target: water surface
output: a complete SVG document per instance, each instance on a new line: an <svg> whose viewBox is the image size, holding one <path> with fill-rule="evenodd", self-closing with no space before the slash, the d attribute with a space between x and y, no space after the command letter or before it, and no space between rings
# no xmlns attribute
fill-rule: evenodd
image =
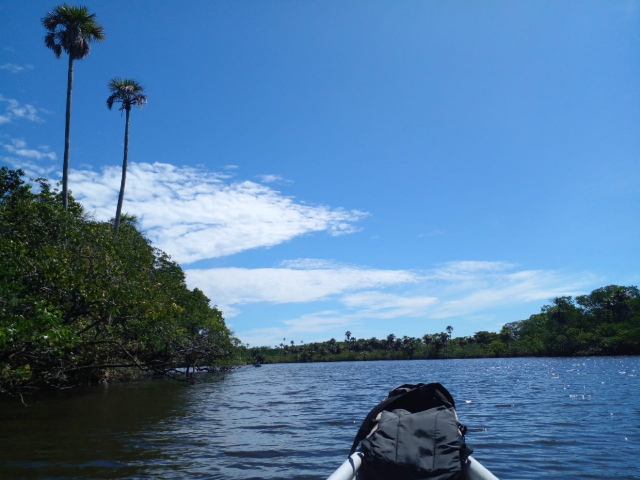
<svg viewBox="0 0 640 480"><path fill-rule="evenodd" d="M203 385L192 386L162 381L99 387L78 391L27 398L28 407L4 400L0 404L0 478L101 478L324 479L346 458L351 442L366 413L393 387L403 383L439 381L453 393L461 421L469 426L467 441L475 450L474 456L498 476L505 479L568 478L639 478L640 410L640 357L563 359L492 359L331 363L266 365L208 377Z"/></svg>

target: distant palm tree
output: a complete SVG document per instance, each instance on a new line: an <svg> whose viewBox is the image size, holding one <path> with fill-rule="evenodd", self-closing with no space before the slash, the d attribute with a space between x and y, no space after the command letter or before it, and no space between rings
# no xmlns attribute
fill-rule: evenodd
<svg viewBox="0 0 640 480"><path fill-rule="evenodd" d="M346 339L346 343L348 350L349 348L349 340L351 336L352 335L350 331L346 331L345 335Z"/></svg>
<svg viewBox="0 0 640 480"><path fill-rule="evenodd" d="M102 41L104 37L104 28L95 21L95 14L90 14L86 6L75 7L65 3L54 7L53 12L48 12L41 21L47 32L45 36L45 46L52 49L56 58L60 58L63 50L69 55L66 107L65 140L63 167L63 207L66 211L68 204L68 179L70 136L71 104L73 80L73 68L74 60L84 59L90 52L90 43L96 41Z"/></svg>
<svg viewBox="0 0 640 480"><path fill-rule="evenodd" d="M394 342L395 342L395 335L393 334L389 334L387 337L387 349L391 350Z"/></svg>
<svg viewBox="0 0 640 480"><path fill-rule="evenodd" d="M126 118L124 144L124 151L121 184L118 200L114 225L114 230L117 231L119 227L125 188L128 156L130 110L134 106L141 108L147 103L147 97L142 93L144 89L136 80L128 79L114 78L109 82L108 87L111 94L107 100L107 106L111 110L114 103L121 103L119 110L126 112Z"/></svg>

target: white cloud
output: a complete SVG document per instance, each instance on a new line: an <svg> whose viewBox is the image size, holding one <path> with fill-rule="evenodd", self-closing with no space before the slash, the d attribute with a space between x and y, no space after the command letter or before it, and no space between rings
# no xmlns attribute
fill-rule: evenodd
<svg viewBox="0 0 640 480"><path fill-rule="evenodd" d="M43 165L26 159L4 156L0 156L0 159L6 164L16 169L21 169L25 172L27 177L41 177L50 179L55 176L61 177L61 172L57 171L60 166L52 165Z"/></svg>
<svg viewBox="0 0 640 480"><path fill-rule="evenodd" d="M257 178L263 183L271 183L284 184L288 184L292 183L292 182L283 178L282 176L274 174L265 174L261 175L258 175Z"/></svg>
<svg viewBox="0 0 640 480"><path fill-rule="evenodd" d="M231 255L249 249L274 246L305 234L325 231L333 236L353 232L357 229L354 224L367 214L359 211L301 204L273 189L251 181L224 182L225 176L200 169L162 164L132 163L128 169L124 211L137 215L143 229L156 245L181 263L188 263L202 259ZM94 211L97 218L105 220L113 217L120 184L121 170L116 166L104 168L100 173L89 170L71 170L70 184L76 197L90 211Z"/></svg>
<svg viewBox="0 0 640 480"><path fill-rule="evenodd" d="M4 113L0 115L0 124L8 123L16 119L24 119L35 122L43 122L43 119L37 114L40 112L48 113L43 110L35 107L29 104L22 104L14 99L7 98L0 94L0 104L5 103Z"/></svg>
<svg viewBox="0 0 640 480"><path fill-rule="evenodd" d="M10 63L0 65L0 70L5 70L15 74L26 70L31 70L34 68L33 65L28 64L24 66Z"/></svg>
<svg viewBox="0 0 640 480"><path fill-rule="evenodd" d="M4 163L15 168L24 170L28 177L42 177L61 176L55 172L60 166L49 163L40 163L39 160L56 160L56 154L50 151L49 147L45 145L40 146L36 149L29 149L27 143L22 139L10 139L10 144L0 143L3 148L10 155L0 155L0 159Z"/></svg>
<svg viewBox="0 0 640 480"><path fill-rule="evenodd" d="M334 269L340 267L345 267L345 265L339 263L332 260L318 259L308 258L300 258L302 259L285 260L280 263L280 266L291 269L302 269L306 270L317 269Z"/></svg>
<svg viewBox="0 0 640 480"><path fill-rule="evenodd" d="M250 338L254 344L273 344L278 338L305 335L317 338L324 331L335 336L340 327L365 327L376 321L418 320L422 321L462 318L480 318L497 309L511 307L537 301L545 301L557 296L581 294L597 280L593 275L582 272L578 274L552 270L518 270L516 265L504 262L459 261L445 264L425 272L389 271L339 266L326 262L323 267L306 270L262 269L258 271L239 269L198 270L196 276L187 271L189 282L199 286L212 298L224 298L233 306L254 302L311 302L330 299L342 306L338 309L304 314L297 318L282 321L278 329L271 332L261 329L248 330L240 333L241 339ZM404 289L402 293L384 291L391 287L395 290ZM345 269L351 273L345 275Z"/></svg>
<svg viewBox="0 0 640 480"><path fill-rule="evenodd" d="M489 261L455 261L443 264L430 271L428 274L429 278L449 280L460 279L464 278L468 279L495 273L503 272L511 269L517 267L517 265L509 262Z"/></svg>
<svg viewBox="0 0 640 480"><path fill-rule="evenodd" d="M515 266L504 262L455 262L421 273L404 270L385 270L348 266L323 260L301 259L284 262L286 268L260 268L256 269L234 268L186 269L189 283L202 289L212 300L222 299L231 306L258 302L279 303L313 302L333 296L348 308L370 317L384 318L426 315L436 318L446 318L482 310L492 306L522 303L564 295L575 295L594 280L593 276L585 274L575 275L554 271L532 270L511 271ZM392 294L376 290L399 285L411 285L412 293Z"/></svg>
<svg viewBox="0 0 640 480"><path fill-rule="evenodd" d="M56 153L48 151L48 147L44 146L38 150L34 149L28 149L25 141L21 139L11 139L12 144L3 144L4 149L12 155L32 160L41 160L43 159L56 160Z"/></svg>
<svg viewBox="0 0 640 480"><path fill-rule="evenodd" d="M472 281L464 282L475 286L453 298L449 298L440 305L435 308L431 314L432 318L450 318L474 313L496 307L521 304L534 301L547 300L556 296L575 295L582 293L587 286L593 283L595 279L594 275L582 273L578 275L565 273L560 271L528 270L509 272L502 270L498 270L481 275L475 274Z"/></svg>
<svg viewBox="0 0 640 480"><path fill-rule="evenodd" d="M338 311L333 311L330 310L304 315L294 320L286 320L282 322L283 326L279 326L255 329L242 333L241 339L244 343L248 343L253 346L264 345L278 345L285 337L288 345L292 339L297 344L304 340L313 341L317 335L326 336L328 332L338 329L352 328L355 324L353 319L347 318Z"/></svg>
<svg viewBox="0 0 640 480"><path fill-rule="evenodd" d="M377 291L367 291L346 295L341 298L341 301L346 307L358 309L358 317L379 318L416 317L423 316L428 312L433 305L438 303L438 298L426 295L410 296L406 296L394 294L390 294Z"/></svg>
<svg viewBox="0 0 640 480"><path fill-rule="evenodd" d="M334 268L314 268L310 269L288 268L266 268L254 269L234 268L190 269L186 270L187 276L190 286L198 286L210 298L215 302L219 301L231 306L257 302L286 303L313 302L348 292L371 288L378 288L416 282L420 277L413 272L402 270L382 270L341 266Z"/></svg>
<svg viewBox="0 0 640 480"><path fill-rule="evenodd" d="M293 334L318 333L327 331L336 327L346 327L353 324L350 318L345 318L340 311L330 310L310 314L306 314L294 320L286 320L282 322L287 326L286 332L290 337Z"/></svg>

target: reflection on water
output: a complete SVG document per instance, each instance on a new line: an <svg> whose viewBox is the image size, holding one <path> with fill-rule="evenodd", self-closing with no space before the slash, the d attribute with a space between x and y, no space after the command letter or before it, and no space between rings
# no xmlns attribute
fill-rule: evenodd
<svg viewBox="0 0 640 480"><path fill-rule="evenodd" d="M94 478L127 478L136 476L145 470L147 465L159 462L170 465L171 455L149 442L148 434L161 427L163 422L170 418L176 419L183 416L188 392L179 385L169 382L161 381L135 384L90 388L80 391L76 390L25 398L30 407L26 408L18 402L2 402L0 417L0 478L62 478L71 477Z"/></svg>
<svg viewBox="0 0 640 480"><path fill-rule="evenodd" d="M344 460L362 418L392 387L404 383L440 381L456 398L459 416L469 427L467 439L476 451L474 455L501 478L640 478L636 459L640 445L640 387L637 376L640 366L639 357L556 359L502 359L269 365L208 377L205 384L193 386L162 381L104 387L29 398L29 409L16 402L0 402L0 478L147 478L324 479Z"/></svg>

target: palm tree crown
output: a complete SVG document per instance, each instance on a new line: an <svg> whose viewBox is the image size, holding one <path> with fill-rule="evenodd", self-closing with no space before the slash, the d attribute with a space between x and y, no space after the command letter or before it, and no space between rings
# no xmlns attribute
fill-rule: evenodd
<svg viewBox="0 0 640 480"><path fill-rule="evenodd" d="M130 111L133 106L137 106L141 108L147 103L147 97L143 94L144 88L136 80L128 79L114 78L108 83L108 88L111 95L108 97L106 102L109 109L111 110L115 102L121 104L119 111Z"/></svg>
<svg viewBox="0 0 640 480"><path fill-rule="evenodd" d="M89 14L87 6L73 6L65 3L55 7L52 12L48 12L42 20L43 25L47 31L45 38L45 45L53 51L56 57L60 58L63 50L73 59L82 59L90 53L90 43L96 41L102 41L104 37L104 29L95 19L95 14Z"/></svg>

